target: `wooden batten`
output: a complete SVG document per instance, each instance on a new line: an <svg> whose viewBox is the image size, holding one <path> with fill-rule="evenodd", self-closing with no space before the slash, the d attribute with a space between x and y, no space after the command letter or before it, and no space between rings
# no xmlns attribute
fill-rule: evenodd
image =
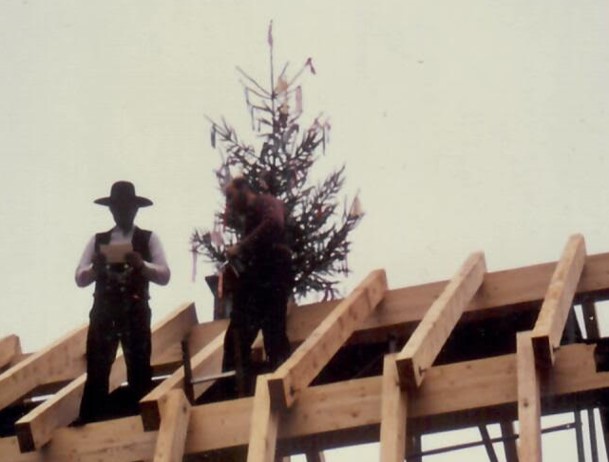
<svg viewBox="0 0 609 462"><path fill-rule="evenodd" d="M518 332L517 337L517 351L516 360L517 366L518 416L520 432L518 450L520 462L542 462L541 437L541 410L539 373L537 369L530 332Z"/></svg>
<svg viewBox="0 0 609 462"><path fill-rule="evenodd" d="M306 388L355 330L365 320L381 301L387 288L386 276L384 270L376 270L371 273L348 297L338 304L290 357L268 380L273 409L286 409L291 406L302 389Z"/></svg>
<svg viewBox="0 0 609 462"><path fill-rule="evenodd" d="M546 293L537 321L531 334L537 365L541 367L550 367L554 361L554 351L559 347L561 338L583 269L586 259L585 241L582 235L574 235L569 239L553 274Z"/></svg>
<svg viewBox="0 0 609 462"><path fill-rule="evenodd" d="M182 460L184 454L186 438L191 410L191 406L183 391L178 388L169 392L163 404L161 423L157 438L154 455L154 462L173 462Z"/></svg>
<svg viewBox="0 0 609 462"><path fill-rule="evenodd" d="M86 378L86 372L72 381L53 396L17 421L16 426L17 434L22 451L32 451L41 447L51 439L54 431L58 428L69 424L77 418ZM192 302L179 307L153 327L152 332L153 358L162 354L163 350L173 343L178 342L187 334L191 326L191 322L197 322L195 306ZM124 357L122 353L117 356L113 364L109 381L110 392L119 387L126 379L127 375Z"/></svg>
<svg viewBox="0 0 609 462"><path fill-rule="evenodd" d="M269 392L268 381L269 375L263 375L257 377L255 395L253 401L250 430L247 458L247 462L275 462L278 429L280 418L279 411L271 409L271 404Z"/></svg>
<svg viewBox="0 0 609 462"><path fill-rule="evenodd" d="M403 349L396 357L396 363L401 384L403 388L415 389L422 383L424 371L431 366L453 330L465 308L471 301L482 283L486 269L484 253L475 253L468 258L454 277L447 285L438 298L431 306Z"/></svg>

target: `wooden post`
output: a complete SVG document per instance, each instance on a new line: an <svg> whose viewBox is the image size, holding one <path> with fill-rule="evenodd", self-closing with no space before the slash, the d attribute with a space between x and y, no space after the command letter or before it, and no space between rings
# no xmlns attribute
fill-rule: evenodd
<svg viewBox="0 0 609 462"><path fill-rule="evenodd" d="M271 409L268 381L269 375L262 375L257 377L256 386L256 390L253 402L251 420L251 426L247 458L247 462L275 462L275 458L277 438L279 422L279 411Z"/></svg>
<svg viewBox="0 0 609 462"><path fill-rule="evenodd" d="M315 451L309 451L305 454L306 458L306 462L325 462L325 457L323 452Z"/></svg>
<svg viewBox="0 0 609 462"><path fill-rule="evenodd" d="M496 454L487 428L485 424L483 424L478 427L480 432L483 443L487 452L488 457L490 462L499 462Z"/></svg>
<svg viewBox="0 0 609 462"><path fill-rule="evenodd" d="M405 458L406 437L407 425L407 391L402 391L399 385L399 380L395 358L395 354L385 356L384 361L382 384L381 419L380 442L380 462L403 462Z"/></svg>
<svg viewBox="0 0 609 462"><path fill-rule="evenodd" d="M519 450L519 458L521 462L542 462L541 437L541 427L540 390L539 375L536 367L531 336L531 332L518 332L517 337L517 372L518 394L518 413L520 429Z"/></svg>
<svg viewBox="0 0 609 462"><path fill-rule="evenodd" d="M177 389L169 392L163 406L161 422L156 444L155 451L154 462L173 462L182 460L184 453L184 447L186 439L191 407L189 402L182 390Z"/></svg>
<svg viewBox="0 0 609 462"><path fill-rule="evenodd" d="M554 352L559 346L562 335L586 259L586 252L584 238L580 235L574 235L568 241L561 258L556 267L549 285L537 320L531 335L537 365L544 368L551 367L554 361Z"/></svg>
<svg viewBox="0 0 609 462"><path fill-rule="evenodd" d="M287 409L292 405L301 391L306 388L355 330L378 305L382 299L387 288L386 276L384 270L376 270L371 273L350 295L335 307L332 311L290 357L268 380L272 405L274 409Z"/></svg>
<svg viewBox="0 0 609 462"><path fill-rule="evenodd" d="M20 340L17 335L10 335L0 339L0 369L8 365L17 357L22 354Z"/></svg>
<svg viewBox="0 0 609 462"><path fill-rule="evenodd" d="M501 433L504 440L503 442L504 446L505 456L506 462L518 462L518 455L516 443L514 430L512 421L501 421L500 424Z"/></svg>

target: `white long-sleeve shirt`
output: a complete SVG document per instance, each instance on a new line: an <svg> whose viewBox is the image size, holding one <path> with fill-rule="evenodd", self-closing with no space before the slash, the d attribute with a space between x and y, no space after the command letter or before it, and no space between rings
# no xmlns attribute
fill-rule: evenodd
<svg viewBox="0 0 609 462"><path fill-rule="evenodd" d="M170 276L170 272L162 245L157 235L152 231L149 242L149 247L151 258L150 262L144 260L144 266L141 273L150 281L160 285L165 285L169 282ZM93 266L93 259L95 252L95 235L87 243L75 273L75 280L78 287L85 287L95 281L96 275ZM111 232L110 244L124 244L132 242L134 228L125 234L119 227L114 227Z"/></svg>

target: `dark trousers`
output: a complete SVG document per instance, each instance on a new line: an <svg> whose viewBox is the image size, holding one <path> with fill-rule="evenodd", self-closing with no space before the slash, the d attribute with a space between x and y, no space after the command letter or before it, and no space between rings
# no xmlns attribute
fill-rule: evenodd
<svg viewBox="0 0 609 462"><path fill-rule="evenodd" d="M151 388L152 369L150 364L151 346L151 332L150 328L151 312L146 300L135 300L97 297L90 314L90 323L88 331L86 351L87 367L87 376L80 411L80 420L87 422L101 419L108 408L109 378L119 342L122 347L126 365L130 396L133 406L137 409L137 403Z"/></svg>
<svg viewBox="0 0 609 462"><path fill-rule="evenodd" d="M251 346L257 335L259 330L262 330L265 350L267 354L270 369L275 370L290 354L290 345L286 332L286 322L287 304L291 288L291 278L288 270L282 273L276 271L272 279L253 272L249 275L243 275L237 289L233 295L233 309L230 316L230 321L224 341L223 371L232 370L240 366L244 375L246 392L252 390L253 384L253 377L251 361Z"/></svg>

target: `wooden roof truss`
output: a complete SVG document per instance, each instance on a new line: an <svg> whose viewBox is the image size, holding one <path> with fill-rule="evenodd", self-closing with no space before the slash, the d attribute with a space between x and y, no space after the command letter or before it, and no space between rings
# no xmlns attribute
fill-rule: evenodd
<svg viewBox="0 0 609 462"><path fill-rule="evenodd" d="M429 452L421 451L421 435L454 428L478 427L481 441L459 445L455 449L483 444L491 462L497 459L493 443L502 441L507 462L541 462L543 431L541 415L563 412L574 412L578 454L583 461L582 411L587 411L591 458L598 460L599 447L592 410L600 407L604 436L609 419L603 408L609 386L609 351L601 352L595 302L609 299L609 254L587 255L582 235L570 236L559 261L488 273L483 253L469 255L451 280L389 290L384 270L372 271L345 299L308 305L290 311L287 331L295 350L275 372L258 376L254 396L206 402L206 392L218 385L214 379L186 386L180 343L187 338L191 376L220 377L226 320L198 323L194 304L185 304L153 327L153 365L167 375L140 403L140 413L78 427L69 426L76 418L84 384L86 326L76 329L43 350L29 355L22 354L18 336L12 335L0 340L0 409L23 408L25 414L14 422L14 435L0 437L0 462L62 461L156 461L196 460L197 455L231 457L252 462L273 462L301 452L312 462L324 460L323 449L378 440L381 462L416 461ZM374 373L341 377L328 372L349 348L368 349L386 343ZM483 326L511 331L508 350L466 352L468 339L459 339L465 328ZM565 343L565 332L577 326L572 307L581 304L583 342ZM126 378L124 360L118 357L112 370L111 389L119 388ZM486 425L498 422L503 437L491 439ZM49 395L35 406L33 396ZM464 350L451 358L456 346L463 345ZM516 325L531 314L532 322ZM519 421L518 435L512 423ZM489 345L495 342L490 331Z"/></svg>

